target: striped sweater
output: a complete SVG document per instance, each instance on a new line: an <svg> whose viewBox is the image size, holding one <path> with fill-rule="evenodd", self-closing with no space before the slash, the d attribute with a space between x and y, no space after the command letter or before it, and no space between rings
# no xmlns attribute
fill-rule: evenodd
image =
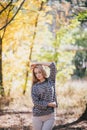
<svg viewBox="0 0 87 130"><path fill-rule="evenodd" d="M48 104L49 103L55 101L56 101L55 90L55 84L56 72L56 68L54 63L52 62L49 67L50 67L50 74L48 78L43 82L34 84L32 87L32 89L31 94L34 106L33 107L33 116L38 116L47 115L54 112L54 108L53 107L49 107Z"/></svg>

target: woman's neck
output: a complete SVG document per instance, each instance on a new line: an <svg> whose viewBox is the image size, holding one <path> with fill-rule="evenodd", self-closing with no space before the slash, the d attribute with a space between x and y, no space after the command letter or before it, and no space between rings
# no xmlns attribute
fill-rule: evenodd
<svg viewBox="0 0 87 130"><path fill-rule="evenodd" d="M44 78L40 80L39 83L46 81L45 80L45 78Z"/></svg>

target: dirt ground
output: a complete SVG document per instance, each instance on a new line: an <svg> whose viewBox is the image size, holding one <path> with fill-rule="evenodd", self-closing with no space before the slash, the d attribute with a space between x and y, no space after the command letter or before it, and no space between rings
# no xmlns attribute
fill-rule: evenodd
<svg viewBox="0 0 87 130"><path fill-rule="evenodd" d="M5 111L0 111L0 130L32 130L32 112L30 111L24 111L8 110L9 111L3 110ZM53 129L54 130L87 130L87 121L86 119L80 120L78 120L76 113L75 114L73 110L69 112L68 110L68 112L64 110L59 110L57 113L56 119L56 123Z"/></svg>

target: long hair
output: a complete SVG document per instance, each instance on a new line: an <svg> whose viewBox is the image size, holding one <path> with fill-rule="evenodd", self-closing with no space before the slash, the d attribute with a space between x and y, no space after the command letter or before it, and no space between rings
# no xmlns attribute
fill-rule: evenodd
<svg viewBox="0 0 87 130"><path fill-rule="evenodd" d="M36 76L34 70L36 68L37 68L41 71L44 78L45 78L46 80L47 76L46 72L42 65L37 65L33 68L32 75L32 86L39 81Z"/></svg>

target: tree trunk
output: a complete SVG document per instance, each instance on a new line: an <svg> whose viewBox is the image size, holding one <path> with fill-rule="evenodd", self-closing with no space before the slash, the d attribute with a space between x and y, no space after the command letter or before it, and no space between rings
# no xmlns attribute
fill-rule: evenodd
<svg viewBox="0 0 87 130"><path fill-rule="evenodd" d="M2 73L2 38L0 36L0 95L3 96L4 96L4 90L3 86Z"/></svg>
<svg viewBox="0 0 87 130"><path fill-rule="evenodd" d="M34 43L34 42L36 35L36 31L35 29L33 36L33 38L32 47L30 48L29 61L30 62L32 58L32 54ZM28 78L29 74L28 76L28 71L27 69L26 74L25 85L25 89L23 91L23 96L25 94L26 90L26 89ZM36 28L37 26L39 14L37 14L35 25ZM39 11L41 11L43 7L43 3L42 1L39 9ZM29 64L28 65L29 67Z"/></svg>
<svg viewBox="0 0 87 130"><path fill-rule="evenodd" d="M87 120L87 103L86 106L85 110L78 120L83 121L83 120Z"/></svg>

